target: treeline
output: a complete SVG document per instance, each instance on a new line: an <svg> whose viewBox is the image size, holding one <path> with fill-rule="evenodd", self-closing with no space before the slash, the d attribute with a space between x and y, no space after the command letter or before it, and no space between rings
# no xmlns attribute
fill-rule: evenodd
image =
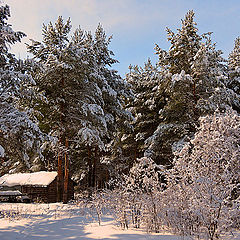
<svg viewBox="0 0 240 240"><path fill-rule="evenodd" d="M154 51L158 56L158 62L154 65L149 59L143 67L132 65L124 80L111 66L118 62L109 47L112 37L108 37L100 24L94 34L78 28L71 33L71 21L59 17L57 21L43 26L42 33L43 38L41 42L34 40L27 47L33 58L19 61L9 50L10 46L24 37L24 33L14 31L8 21L10 14L9 5L0 7L0 120L0 149L1 159L0 174L24 171L55 170L62 172L65 164L76 182L84 181L88 188L101 188L112 176L116 177L128 172L138 159L144 156L150 158L157 164L173 167L174 152L178 151L193 138L199 126L199 118L211 114L217 111L224 112L231 108L239 113L240 107L239 93L240 39L236 39L234 48L227 60L223 59L221 51L216 49L211 39L211 33L199 34L194 21L194 12L190 10L182 21L182 26L176 33L169 29L167 31L170 47L168 51L161 49L157 44Z"/></svg>

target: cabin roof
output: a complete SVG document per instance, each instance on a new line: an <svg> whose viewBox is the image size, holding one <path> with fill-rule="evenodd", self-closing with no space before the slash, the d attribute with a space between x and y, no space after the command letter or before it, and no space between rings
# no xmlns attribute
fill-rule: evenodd
<svg viewBox="0 0 240 240"><path fill-rule="evenodd" d="M45 187L49 185L57 176L57 172L53 172L41 171L40 172L28 173L22 173L10 174L6 174L1 177L0 178L0 186L6 186L10 187L17 186L22 186L26 185L35 186L41 186Z"/></svg>

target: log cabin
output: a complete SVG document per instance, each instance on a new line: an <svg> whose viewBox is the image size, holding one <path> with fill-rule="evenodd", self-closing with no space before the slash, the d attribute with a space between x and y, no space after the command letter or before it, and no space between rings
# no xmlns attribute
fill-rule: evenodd
<svg viewBox="0 0 240 240"><path fill-rule="evenodd" d="M40 171L41 172L27 173L5 174L0 179L0 187L1 191L16 190L20 191L23 195L27 195L33 202L39 202L50 203L57 202L57 172L53 171L54 172ZM68 201L74 198L74 186L73 181L69 178L68 185L68 193L67 197ZM62 187L63 189L63 182Z"/></svg>

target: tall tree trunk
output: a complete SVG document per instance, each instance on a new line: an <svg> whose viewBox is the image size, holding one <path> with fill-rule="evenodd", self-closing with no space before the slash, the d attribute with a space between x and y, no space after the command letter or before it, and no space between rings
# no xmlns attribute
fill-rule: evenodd
<svg viewBox="0 0 240 240"><path fill-rule="evenodd" d="M62 168L63 162L63 157L61 147L65 145L65 132L63 132L65 119L65 106L63 102L60 102L60 137L59 141L60 147L58 154L58 169L57 188L57 200L58 202L62 201L63 197L63 166ZM61 79L60 83L62 88L62 93L64 93L64 87L65 83L64 81L63 72L61 75ZM62 94L63 99L64 98L64 94ZM66 154L65 157L66 159Z"/></svg>
<svg viewBox="0 0 240 240"><path fill-rule="evenodd" d="M95 150L95 156L93 160L93 166L92 173L93 171L92 176L92 187L95 188L96 186L96 169L98 153L97 148Z"/></svg>
<svg viewBox="0 0 240 240"><path fill-rule="evenodd" d="M62 156L60 152L58 154L58 167L57 174L58 172L57 179L57 202L61 202L62 198L62 184L63 180L62 165Z"/></svg>
<svg viewBox="0 0 240 240"><path fill-rule="evenodd" d="M66 147L65 156L65 169L64 174L65 172L64 177L64 188L63 199L63 203L67 203L68 201L68 192L69 176L69 164L68 151L67 153L68 147L68 140L66 137L66 141L65 143Z"/></svg>
<svg viewBox="0 0 240 240"><path fill-rule="evenodd" d="M90 147L88 147L88 168L89 166L88 173L88 197L91 197L92 193L92 157Z"/></svg>

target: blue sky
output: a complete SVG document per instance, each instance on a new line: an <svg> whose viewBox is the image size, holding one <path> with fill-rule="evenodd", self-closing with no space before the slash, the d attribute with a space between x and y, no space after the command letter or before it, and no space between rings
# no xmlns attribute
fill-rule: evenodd
<svg viewBox="0 0 240 240"><path fill-rule="evenodd" d="M37 40L41 40L41 29L43 23L47 24L50 21L55 22L58 16L61 15L66 19L70 16L72 23L73 29L80 25L82 29L89 31L94 31L100 21L106 31L107 35L114 35L110 47L114 51L116 59L121 62L113 66L123 77L128 70L128 65L142 65L149 58L156 62L154 51L155 42L164 49L168 49L169 46L165 29L168 27L174 31L181 26L181 21L188 10L194 10L196 15L196 20L199 33L208 32L213 32L212 38L217 44L217 49L221 49L224 53L223 57L227 57L234 45L234 41L240 34L240 0L5 0L1 2L10 5L12 16L9 21L13 26L13 30L20 30L26 33L28 37L24 39L22 43L12 47L12 51L19 57L24 58L27 54L24 42L29 42L29 38Z"/></svg>

